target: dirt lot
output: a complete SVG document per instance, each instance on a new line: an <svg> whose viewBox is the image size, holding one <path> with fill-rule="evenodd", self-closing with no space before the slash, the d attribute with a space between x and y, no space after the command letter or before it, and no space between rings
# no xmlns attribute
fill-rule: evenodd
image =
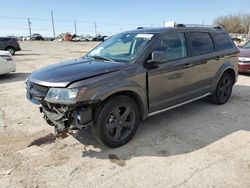
<svg viewBox="0 0 250 188"><path fill-rule="evenodd" d="M22 51L17 53L15 57L18 69L16 73L0 77L0 187L250 187L250 76L241 75L238 82L234 88L231 100L223 106L216 106L202 100L150 118L141 123L136 135L133 140L123 147L116 149L110 149L97 143L90 134L90 130L80 132L76 135L54 140L53 134L53 128L47 125L39 112L37 107L26 100L25 95L24 80L34 69L60 61L80 57L94 47L97 43L68 43L46 42L21 42Z"/></svg>

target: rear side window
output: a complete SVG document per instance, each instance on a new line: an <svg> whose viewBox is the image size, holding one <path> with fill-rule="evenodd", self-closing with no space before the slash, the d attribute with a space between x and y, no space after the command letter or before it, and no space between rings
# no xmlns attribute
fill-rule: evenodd
<svg viewBox="0 0 250 188"><path fill-rule="evenodd" d="M0 42L6 42L10 40L9 38L0 38Z"/></svg>
<svg viewBox="0 0 250 188"><path fill-rule="evenodd" d="M218 51L230 49L234 47L234 45L231 39L227 34L223 33L217 33L213 35L213 37L215 41L215 47L216 51Z"/></svg>
<svg viewBox="0 0 250 188"><path fill-rule="evenodd" d="M191 45L192 53L192 55L200 55L210 53L214 51L214 48L212 39L209 33L195 32L191 32L193 33L189 33L189 37Z"/></svg>

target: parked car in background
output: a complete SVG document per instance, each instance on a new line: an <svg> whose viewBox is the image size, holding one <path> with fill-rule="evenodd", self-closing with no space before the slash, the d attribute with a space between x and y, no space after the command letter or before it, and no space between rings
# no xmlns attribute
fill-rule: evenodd
<svg viewBox="0 0 250 188"><path fill-rule="evenodd" d="M30 41L30 36L22 36L18 39L21 41Z"/></svg>
<svg viewBox="0 0 250 188"><path fill-rule="evenodd" d="M47 41L54 41L56 39L53 37L44 37L44 40Z"/></svg>
<svg viewBox="0 0 250 188"><path fill-rule="evenodd" d="M0 50L3 50L8 51L13 55L14 55L16 51L20 51L21 50L18 40L16 38L8 37L0 37Z"/></svg>
<svg viewBox="0 0 250 188"><path fill-rule="evenodd" d="M44 39L41 34L35 33L33 34L32 35L30 39L31 40L44 40Z"/></svg>
<svg viewBox="0 0 250 188"><path fill-rule="evenodd" d="M99 41L104 42L106 40L108 36L100 36L96 39Z"/></svg>
<svg viewBox="0 0 250 188"><path fill-rule="evenodd" d="M238 65L238 69L240 73L250 73L250 41L248 41L245 45L239 48L240 50L239 56L238 59L239 60Z"/></svg>
<svg viewBox="0 0 250 188"><path fill-rule="evenodd" d="M17 39L18 41L22 41L23 40L23 36L18 36Z"/></svg>
<svg viewBox="0 0 250 188"><path fill-rule="evenodd" d="M126 143L134 136L140 121L150 116L158 114L205 97L209 98L212 103L220 105L225 104L230 98L233 86L237 80L238 74L237 64L238 60L237 55L239 51L227 33L219 28L187 27L183 25L179 27L139 29L118 34L99 45L84 57L63 63L55 64L35 71L26 80L27 97L31 102L38 105L47 123L55 127L56 133L70 129L83 129L89 126L93 129L94 135L106 145L110 147L118 147Z"/></svg>
<svg viewBox="0 0 250 188"><path fill-rule="evenodd" d="M103 41L101 42L106 41L104 40L108 37L106 36L96 36L98 37L94 37L93 36L92 41Z"/></svg>
<svg viewBox="0 0 250 188"><path fill-rule="evenodd" d="M11 52L5 51L0 51L0 75L3 74L5 74L11 72L15 72L16 68L16 64L11 54L9 53Z"/></svg>
<svg viewBox="0 0 250 188"><path fill-rule="evenodd" d="M72 41L77 42L81 42L85 41L85 37L83 36L74 36L72 40Z"/></svg>
<svg viewBox="0 0 250 188"><path fill-rule="evenodd" d="M93 37L89 35L88 35L84 37L86 39L83 41L93 41Z"/></svg>
<svg viewBox="0 0 250 188"><path fill-rule="evenodd" d="M233 41L237 47L239 47L242 41L241 39L237 38L232 38Z"/></svg>

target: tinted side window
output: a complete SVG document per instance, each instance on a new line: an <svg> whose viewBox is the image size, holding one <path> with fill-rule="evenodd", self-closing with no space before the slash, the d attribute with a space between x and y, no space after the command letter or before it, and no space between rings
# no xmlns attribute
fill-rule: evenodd
<svg viewBox="0 0 250 188"><path fill-rule="evenodd" d="M212 39L209 34L210 33L206 33L192 32L193 33L189 33L189 36L191 44L192 51L192 55L200 55L209 53L214 51L214 48Z"/></svg>
<svg viewBox="0 0 250 188"><path fill-rule="evenodd" d="M0 38L0 42L5 42L9 41L9 38Z"/></svg>
<svg viewBox="0 0 250 188"><path fill-rule="evenodd" d="M231 39L227 34L223 33L217 33L213 35L215 41L215 45L216 51L224 50L233 48L234 46L234 45Z"/></svg>
<svg viewBox="0 0 250 188"><path fill-rule="evenodd" d="M171 61L183 58L187 56L187 50L185 37L184 33L174 33L170 34L167 34L159 41L154 50L155 51L161 51L165 53L167 61Z"/></svg>

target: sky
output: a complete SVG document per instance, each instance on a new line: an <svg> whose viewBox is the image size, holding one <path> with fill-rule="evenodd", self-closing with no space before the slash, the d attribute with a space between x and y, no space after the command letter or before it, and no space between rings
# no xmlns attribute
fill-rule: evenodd
<svg viewBox="0 0 250 188"><path fill-rule="evenodd" d="M53 11L56 35L65 32L75 33L74 21L76 21L77 35L95 34L95 21L96 23L96 32L105 35L112 35L122 31L134 29L141 26L148 27L162 27L164 21L174 21L178 23L195 24L201 24L203 23L208 25L213 24L213 20L220 16L231 14L246 13L250 13L250 0L173 0L169 1L165 0L157 0L153 1L149 0L107 0L103 1L99 0L73 0L75 1L65 0L12 0L11 2L4 0L0 0L0 36L6 36L10 35L21 36L29 36L29 31L27 18L30 18L31 24L31 29L32 33L39 33L50 38L53 34L51 19L51 10Z"/></svg>

